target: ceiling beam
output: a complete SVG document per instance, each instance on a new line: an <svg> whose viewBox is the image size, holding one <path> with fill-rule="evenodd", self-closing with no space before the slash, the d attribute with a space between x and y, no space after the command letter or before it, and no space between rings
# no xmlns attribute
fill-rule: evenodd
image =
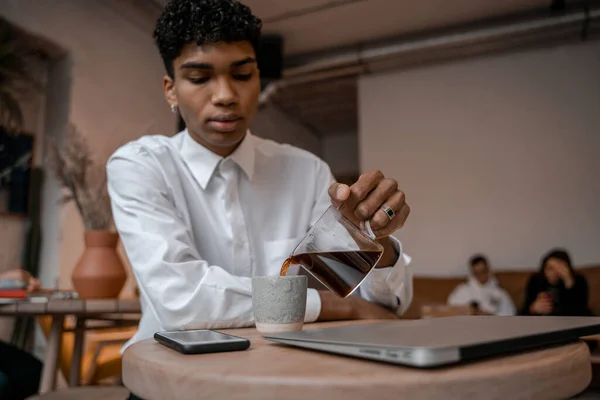
<svg viewBox="0 0 600 400"><path fill-rule="evenodd" d="M289 109L278 104L276 100L273 100L270 104L275 107L275 108L286 116L294 122L298 124L306 129L315 136L320 139L323 137L323 133L318 130L313 124L309 123L305 120Z"/></svg>
<svg viewBox="0 0 600 400"><path fill-rule="evenodd" d="M267 18L263 19L263 24L279 22L291 19L321 12L328 10L345 6L356 3L361 2L368 1L366 0L334 0L325 3L286 12Z"/></svg>
<svg viewBox="0 0 600 400"><path fill-rule="evenodd" d="M146 32L151 32L154 30L156 22L164 7L158 2L154 0L121 0L117 1L113 0L99 0L99 2L136 26Z"/></svg>

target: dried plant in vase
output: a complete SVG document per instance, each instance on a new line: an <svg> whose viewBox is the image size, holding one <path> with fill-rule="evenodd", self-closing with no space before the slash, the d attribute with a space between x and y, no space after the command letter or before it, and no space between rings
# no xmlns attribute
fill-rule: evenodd
<svg viewBox="0 0 600 400"><path fill-rule="evenodd" d="M104 165L94 162L87 140L75 126L70 124L64 138L62 147L53 142L49 146L49 165L59 182L66 193L61 200L63 204L73 201L82 219L86 230L111 230L113 226L111 207L106 184L106 174Z"/></svg>
<svg viewBox="0 0 600 400"><path fill-rule="evenodd" d="M104 165L94 162L87 140L74 125L69 125L61 146L53 142L49 147L49 166L67 194L60 200L63 204L73 201L83 221L85 228L85 249L71 276L74 286L81 298L117 298L126 280L126 271L116 251L119 236L114 231L110 200L107 189L107 179Z"/></svg>

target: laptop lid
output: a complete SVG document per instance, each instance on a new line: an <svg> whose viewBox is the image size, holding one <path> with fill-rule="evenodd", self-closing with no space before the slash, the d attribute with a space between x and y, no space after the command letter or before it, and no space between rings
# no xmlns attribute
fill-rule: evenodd
<svg viewBox="0 0 600 400"><path fill-rule="evenodd" d="M600 317L551 317L529 316L502 317L490 316L458 316L453 317L412 320L402 320L361 325L319 329L285 333L264 335L265 339L294 346L369 359L417 367L434 367L491 356L571 341L583 336L600 334Z"/></svg>

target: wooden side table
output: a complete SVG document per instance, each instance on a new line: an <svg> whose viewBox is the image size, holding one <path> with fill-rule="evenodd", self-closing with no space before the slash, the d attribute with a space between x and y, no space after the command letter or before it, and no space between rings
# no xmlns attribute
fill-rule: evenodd
<svg viewBox="0 0 600 400"><path fill-rule="evenodd" d="M591 354L592 372L592 380L590 386L590 388L596 389L600 389L600 335L594 335L583 338L591 342L596 342L596 345L593 350Z"/></svg>
<svg viewBox="0 0 600 400"><path fill-rule="evenodd" d="M210 399L214 398L243 399L286 398L303 400L317 398L342 399L442 399L446 400L472 398L499 399L565 399L585 390L591 378L590 356L586 343L578 342L509 356L492 358L468 364L431 370L422 370L289 347L264 340L254 328L222 331L249 338L253 344L248 351L199 355L182 355L150 339L135 343L126 350L123 359L123 382L132 392L146 400L156 400L169 398L186 399ZM304 329L308 329L378 322L374 321L346 321L305 325Z"/></svg>
<svg viewBox="0 0 600 400"><path fill-rule="evenodd" d="M40 395L56 389L56 374L64 326L65 316L72 316L76 318L74 347L69 380L70 386L78 386L80 381L82 352L83 348L84 332L87 328L85 320L103 320L114 323L127 322L122 317L127 314L139 315L141 311L139 299L118 299L96 300L70 299L49 299L44 301L39 300L22 301L0 304L0 316L52 316L52 321L45 352L44 364L40 386ZM138 318L128 322L137 325Z"/></svg>

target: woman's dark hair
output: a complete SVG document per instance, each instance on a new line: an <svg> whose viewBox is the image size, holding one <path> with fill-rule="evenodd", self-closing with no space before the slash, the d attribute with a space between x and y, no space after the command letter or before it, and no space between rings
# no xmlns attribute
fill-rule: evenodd
<svg viewBox="0 0 600 400"><path fill-rule="evenodd" d="M171 0L166 6L158 20L153 36L168 74L172 78L174 77L173 62L181 53L183 47L190 43L195 43L199 45L226 42L249 41L256 51L259 43L262 24L261 20L251 13L250 8L235 0Z"/></svg>
<svg viewBox="0 0 600 400"><path fill-rule="evenodd" d="M570 257L567 251L563 249L557 249L553 249L546 254L542 259L540 268L540 272L544 273L544 268L547 262L552 258L560 260L565 262L568 266L571 272L574 272Z"/></svg>

